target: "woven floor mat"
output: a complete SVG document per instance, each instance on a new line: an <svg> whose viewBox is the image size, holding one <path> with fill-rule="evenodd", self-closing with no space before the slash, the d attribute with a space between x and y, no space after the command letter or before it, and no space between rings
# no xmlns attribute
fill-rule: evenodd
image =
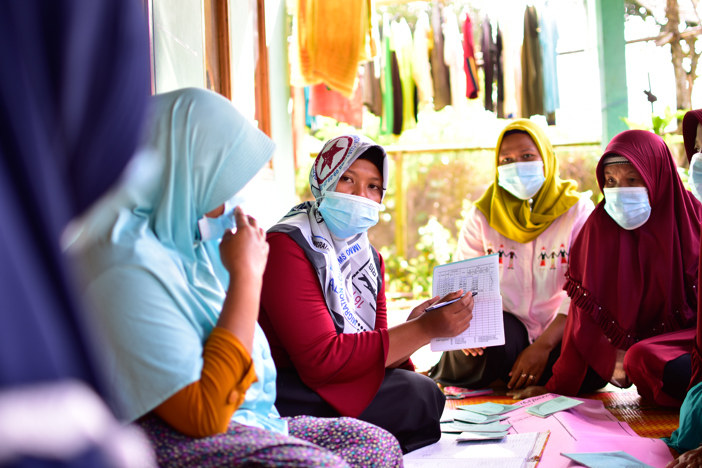
<svg viewBox="0 0 702 468"><path fill-rule="evenodd" d="M634 391L629 392L615 392L601 393L582 395L583 398L601 400L606 408L621 421L627 422L636 433L642 437L655 438L668 437L678 427L679 415L679 410L666 408L653 405L652 406L642 405L641 397ZM491 402L505 404L514 404L512 397L491 395L468 398L460 400L447 400L446 407L452 409L459 405Z"/></svg>

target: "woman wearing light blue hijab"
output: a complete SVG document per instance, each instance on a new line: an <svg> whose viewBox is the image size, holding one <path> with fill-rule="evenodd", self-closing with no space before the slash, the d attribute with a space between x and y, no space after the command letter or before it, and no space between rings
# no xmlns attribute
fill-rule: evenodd
<svg viewBox="0 0 702 468"><path fill-rule="evenodd" d="M110 352L107 371L126 421L138 420L152 440L161 466L397 466L402 462L398 443L388 432L354 419L281 418L274 406L276 373L265 337L256 323L268 246L254 219L235 208L235 196L272 156L274 144L251 124L223 97L202 89L185 89L155 96L149 144L163 157L164 168L155 189L132 191L130 199L100 214L100 222L85 228L79 254L88 272L86 295L98 311L96 317ZM236 221L236 234L230 231Z"/></svg>

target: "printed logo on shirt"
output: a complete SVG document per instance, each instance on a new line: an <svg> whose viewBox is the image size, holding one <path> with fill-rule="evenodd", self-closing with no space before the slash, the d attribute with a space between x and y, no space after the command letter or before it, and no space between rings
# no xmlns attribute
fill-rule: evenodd
<svg viewBox="0 0 702 468"><path fill-rule="evenodd" d="M488 244L485 254L488 255L490 255L494 253L494 250L492 244Z"/></svg>
<svg viewBox="0 0 702 468"><path fill-rule="evenodd" d="M320 236L313 236L311 240L312 240L312 242L313 246L322 251L326 252L330 250L329 243L324 237Z"/></svg>
<svg viewBox="0 0 702 468"><path fill-rule="evenodd" d="M556 261L557 255L555 246L553 246L550 255L549 254L550 260L550 270L556 270Z"/></svg>
<svg viewBox="0 0 702 468"><path fill-rule="evenodd" d="M498 259L499 267L502 268L503 266L503 257L505 257L504 245L500 245L500 247L497 253L498 253Z"/></svg>
<svg viewBox="0 0 702 468"><path fill-rule="evenodd" d="M549 253L543 246L540 252L537 256L539 270L557 271L559 264L562 270L568 267L568 261L569 253L565 248L564 244L560 244L560 248L558 248L554 245Z"/></svg>
<svg viewBox="0 0 702 468"><path fill-rule="evenodd" d="M354 305L356 309L359 321L367 328L371 330L375 327L372 323L367 323L364 317L374 316L376 311L374 304L377 304L377 296L380 285L378 278L378 273L373 261L370 258L366 263L359 268L352 276L353 294Z"/></svg>
<svg viewBox="0 0 702 468"><path fill-rule="evenodd" d="M515 252L514 247L512 247L509 253L504 255L509 258L508 262L508 266L507 269L509 270L513 270L514 268L514 259L518 257L517 256Z"/></svg>
<svg viewBox="0 0 702 468"><path fill-rule="evenodd" d="M352 146L353 140L351 137L343 136L332 140L327 143L320 154L316 165L315 170L317 180L320 185L334 172L345 159Z"/></svg>
<svg viewBox="0 0 702 468"><path fill-rule="evenodd" d="M357 242L346 249L340 252L337 259L339 264L343 263L352 256L356 253L361 251L361 247Z"/></svg>
<svg viewBox="0 0 702 468"><path fill-rule="evenodd" d="M547 268L547 261L548 255L546 251L545 247L542 247L540 252L538 256L539 262L539 269L542 270L546 270Z"/></svg>
<svg viewBox="0 0 702 468"><path fill-rule="evenodd" d="M559 262L562 269L564 269L568 267L568 262L569 252L566 251L564 244L561 244L560 247L557 257L560 258L560 262Z"/></svg>

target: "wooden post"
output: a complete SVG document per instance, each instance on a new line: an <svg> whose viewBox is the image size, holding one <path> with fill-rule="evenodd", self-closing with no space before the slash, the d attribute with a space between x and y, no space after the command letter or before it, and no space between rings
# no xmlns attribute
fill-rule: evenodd
<svg viewBox="0 0 702 468"><path fill-rule="evenodd" d="M597 41L600 77L602 120L602 133L601 144L604 148L616 134L628 129L627 125L622 121L620 117L628 117L628 96L626 74L624 26L624 15L625 9L624 0L595 0L595 12L597 28Z"/></svg>
<svg viewBox="0 0 702 468"><path fill-rule="evenodd" d="M395 242L397 249L397 254L406 259L407 255L407 211L406 188L404 180L403 160L404 156L402 151L393 153L393 158L395 162L395 169L394 173L395 179Z"/></svg>
<svg viewBox="0 0 702 468"><path fill-rule="evenodd" d="M260 130L272 138L269 93L269 75L268 52L266 40L265 15L265 0L257 0L256 4L257 8L256 16L257 20L257 39L258 59L255 72L256 84L256 117Z"/></svg>
<svg viewBox="0 0 702 468"><path fill-rule="evenodd" d="M230 39L229 16L229 9L228 0L217 0L216 9L217 19L218 53L220 80L220 94L231 100L232 96L231 89L231 75L230 52Z"/></svg>

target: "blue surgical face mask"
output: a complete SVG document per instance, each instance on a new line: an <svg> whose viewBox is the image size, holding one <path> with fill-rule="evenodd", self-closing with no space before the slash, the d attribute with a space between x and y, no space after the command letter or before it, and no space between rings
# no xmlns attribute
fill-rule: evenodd
<svg viewBox="0 0 702 468"><path fill-rule="evenodd" d="M702 153L697 153L692 156L690 163L690 166L688 172L689 177L688 180L688 184L693 194L698 200L702 201Z"/></svg>
<svg viewBox="0 0 702 468"><path fill-rule="evenodd" d="M377 223L379 219L380 204L366 198L337 192L326 192L323 197L318 209L324 220L332 235L341 239L345 239L366 231Z"/></svg>
<svg viewBox="0 0 702 468"><path fill-rule="evenodd" d="M498 181L500 186L516 197L523 200L527 200L533 197L540 189L545 181L543 161L535 161L531 162L519 162L498 166Z"/></svg>
<svg viewBox="0 0 702 468"><path fill-rule="evenodd" d="M643 225L649 219L651 212L651 208L648 195L648 189L645 187L625 187L621 188L604 188L605 204L605 211L623 228L627 230L633 230Z"/></svg>
<svg viewBox="0 0 702 468"><path fill-rule="evenodd" d="M212 240L218 240L222 238L227 230L230 230L236 227L236 223L233 210L244 202L244 197L238 194L233 197L224 203L224 210L223 214L216 218L211 218L204 216L198 221L199 235L199 240L206 242Z"/></svg>

